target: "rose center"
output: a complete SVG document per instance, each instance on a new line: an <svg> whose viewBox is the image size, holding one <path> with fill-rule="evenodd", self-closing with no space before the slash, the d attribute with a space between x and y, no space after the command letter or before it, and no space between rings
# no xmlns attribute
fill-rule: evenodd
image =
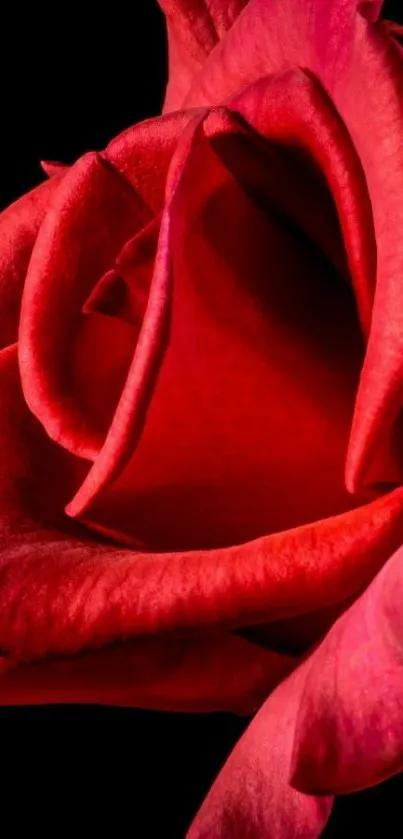
<svg viewBox="0 0 403 839"><path fill-rule="evenodd" d="M311 162L271 144L251 149L246 141L225 137L211 144L204 142L187 163L171 222L172 295L168 341L138 443L122 473L96 497L85 515L87 521L115 538L157 550L205 548L229 545L340 513L354 506L342 479L363 345L336 212L324 180ZM127 319L133 297L151 281L152 265L135 261L134 253L127 253L126 290L122 298L121 278L106 278L97 306L105 315ZM148 328L146 307L143 328Z"/></svg>

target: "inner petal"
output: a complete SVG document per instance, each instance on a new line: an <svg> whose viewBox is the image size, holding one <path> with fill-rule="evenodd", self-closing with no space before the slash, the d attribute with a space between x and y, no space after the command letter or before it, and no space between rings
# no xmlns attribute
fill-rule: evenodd
<svg viewBox="0 0 403 839"><path fill-rule="evenodd" d="M80 406L86 418L91 418L92 425L103 435L107 433L122 392L138 339L147 305L158 237L160 218L157 216L127 242L117 256L115 267L104 274L92 290L83 308L86 317L82 319L81 327L77 332L72 353L75 391L79 396Z"/></svg>
<svg viewBox="0 0 403 839"><path fill-rule="evenodd" d="M363 348L352 291L320 247L274 211L258 206L205 143L188 166L175 219L172 252L174 279L170 336L140 441L125 470L115 482L97 497L84 516L92 525L117 538L158 550L217 547L232 544L343 512L355 505L345 488L342 474Z"/></svg>
<svg viewBox="0 0 403 839"><path fill-rule="evenodd" d="M117 323L102 323L99 316L83 315L83 307L94 285L114 263L125 242L149 220L150 213L141 198L124 178L97 154L87 154L68 171L53 197L35 243L25 282L21 308L18 345L21 377L25 398L32 412L42 424L51 438L75 455L91 460L95 459L103 443L136 343L136 331ZM95 410L85 413L88 402L100 406L102 416L98 417Z"/></svg>

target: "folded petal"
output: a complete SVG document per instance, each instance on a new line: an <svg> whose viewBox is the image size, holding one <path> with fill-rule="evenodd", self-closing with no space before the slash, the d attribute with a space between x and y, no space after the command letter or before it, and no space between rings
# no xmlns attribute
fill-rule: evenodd
<svg viewBox="0 0 403 839"><path fill-rule="evenodd" d="M207 56L229 28L248 0L159 0L161 8L165 13L167 20L169 51L169 81L164 110L174 110L180 107L191 85L193 78L200 70Z"/></svg>
<svg viewBox="0 0 403 839"><path fill-rule="evenodd" d="M147 306L159 233L160 217L155 217L150 223L126 243L116 260L115 268L107 272L94 287L83 308L83 312L90 313L96 312L127 321L136 327L136 336L139 334Z"/></svg>
<svg viewBox="0 0 403 839"><path fill-rule="evenodd" d="M14 342L17 338L21 299L29 260L38 231L51 199L58 187L62 176L58 175L50 182L46 181L25 195L0 214L0 348Z"/></svg>
<svg viewBox="0 0 403 839"><path fill-rule="evenodd" d="M189 122L197 115L197 109L188 109L141 122L130 127L114 138L103 153L103 157L130 182L152 214L160 213L163 209L168 171L177 143Z"/></svg>
<svg viewBox="0 0 403 839"><path fill-rule="evenodd" d="M35 247L25 288L19 341L21 371L25 395L31 409L44 425L49 435L71 451L89 459L94 458L102 444L121 393L138 337L141 317L117 321L97 315L85 305L97 284L108 274L102 294L133 259L128 260L128 244L159 209L164 191L169 164L178 138L191 115L177 115L151 120L124 132L111 143L104 155L88 154L66 172L63 184L55 196Z"/></svg>
<svg viewBox="0 0 403 839"><path fill-rule="evenodd" d="M295 193L300 191L301 207L295 218L299 230L306 232L332 260L338 270L353 287L364 335L368 336L371 320L376 277L376 245L371 207L364 171L349 134L329 98L313 76L297 69L261 79L231 100L229 107L242 117L260 136L273 144L282 144L292 162L291 150L302 152L305 169L318 168L312 172L309 185L299 186L292 168L290 184L282 172L283 201L295 201ZM263 155L259 161L261 192L267 176ZM340 250L345 254L348 266L347 275L343 267ZM319 191L324 177L327 188L322 195ZM279 171L278 164L272 167L275 173Z"/></svg>
<svg viewBox="0 0 403 839"><path fill-rule="evenodd" d="M187 835L187 839L281 839L294 839L298 837L313 839L320 836L329 818L333 802L331 797L316 797L298 792L290 785L288 776L293 744L295 724L306 673L305 664L275 690L260 710L236 746L209 792Z"/></svg>
<svg viewBox="0 0 403 839"><path fill-rule="evenodd" d="M53 198L35 243L24 288L19 331L19 355L22 381L26 400L51 437L65 447L84 457L94 457L98 448L123 384L137 337L124 328L118 329L108 320L83 315L82 307L92 288L108 268L112 268L122 246L148 219L149 213L142 200L128 182L96 154L89 154L76 163L65 175L62 183Z"/></svg>
<svg viewBox="0 0 403 839"><path fill-rule="evenodd" d="M355 132L362 148L358 148L365 169L373 210L377 247L378 271L370 336L357 399L346 470L347 485L353 492L364 485L375 491L400 484L403 476L402 447L402 402L400 382L403 371L402 313L403 303L400 276L403 269L403 250L398 232L403 220L403 111L402 107L403 87L403 60L393 42L376 30L363 41L357 78L367 102L365 112L375 107L373 86L369 84L370 75L381 81L377 91L377 112L367 131ZM349 115L352 135L354 130L353 117ZM371 134L371 151L368 143ZM394 219L390 225L386 219Z"/></svg>
<svg viewBox="0 0 403 839"><path fill-rule="evenodd" d="M212 51L195 80L184 104L194 105L222 104L230 96L263 76L299 66L314 73L332 95L336 86L342 91L355 54L356 40L364 22L378 20L381 4L378 0L370 0L366 4L359 0L330 0L325 4L312 0L289 0L286 4L281 0L249 0L244 11Z"/></svg>
<svg viewBox="0 0 403 839"><path fill-rule="evenodd" d="M62 163L58 161L43 160L41 162L41 166L46 175L50 178L57 174L67 171L68 165Z"/></svg>
<svg viewBox="0 0 403 839"><path fill-rule="evenodd" d="M310 793L345 793L375 785L403 770L403 720L401 710L401 700L403 689L403 623L401 606L403 593L403 549L400 548L357 602L339 620L313 656L300 705L296 730L293 763L293 785Z"/></svg>
<svg viewBox="0 0 403 839"><path fill-rule="evenodd" d="M175 203L178 187L181 182L183 167L194 141L202 116L196 115L184 130L175 150L169 170L169 176L166 186L166 201L158 233L157 250L144 318L123 391L103 446L78 492L67 508L69 515L80 516L103 488L109 484L125 465L142 434L145 417L168 340L172 293L171 226L172 207Z"/></svg>
<svg viewBox="0 0 403 839"><path fill-rule="evenodd" d="M380 490L400 484L403 473L401 458L401 389L403 346L401 315L403 305L400 279L403 268L403 254L399 232L403 223L403 109L403 66L401 52L387 25L379 19L380 3L333 0L329 4L302 0L281 1L250 0L245 10L207 59L186 101L190 105L203 105L226 101L235 93L263 76L299 66L314 73L332 99L348 130L363 168L371 201L377 249L377 277L371 331L358 394L346 469L347 486L351 492Z"/></svg>

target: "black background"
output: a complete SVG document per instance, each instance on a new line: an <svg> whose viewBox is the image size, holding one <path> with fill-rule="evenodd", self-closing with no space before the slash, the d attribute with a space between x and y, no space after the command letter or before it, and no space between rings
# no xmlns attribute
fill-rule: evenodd
<svg viewBox="0 0 403 839"><path fill-rule="evenodd" d="M76 834L98 835L101 823L107 837L133 836L137 839L180 839L223 761L247 723L231 715L179 715L97 707L67 706L34 708L4 708L0 710L0 780L2 795L2 834L5 839L18 834L22 818L31 832L51 833L57 839L68 829ZM0 206L4 206L43 179L38 163L41 158L70 162L89 149L101 149L114 135L129 124L158 113L162 103L166 71L165 23L155 0L136 0L129 21L125 6L114 3L104 10L88 7L85 19L81 8L72 4L48 10L44 4L28 10L17 7L3 16L0 39L1 121L0 144ZM376 789L339 800L325 835L327 839L386 835L387 839L403 839L403 783L399 777ZM384 16L403 23L403 0L384 4Z"/></svg>

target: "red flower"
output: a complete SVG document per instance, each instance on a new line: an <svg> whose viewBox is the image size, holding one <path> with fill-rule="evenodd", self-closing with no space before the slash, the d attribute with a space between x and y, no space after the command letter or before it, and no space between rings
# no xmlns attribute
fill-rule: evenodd
<svg viewBox="0 0 403 839"><path fill-rule="evenodd" d="M403 769L403 734L399 703L403 687L401 598L403 582L402 392L403 370L403 247L403 67L399 31L378 19L381 3L350 0L163 0L170 40L170 75L164 115L128 129L99 154L87 154L70 168L49 166L50 180L9 208L0 219L0 451L0 703L73 701L190 710L227 709L249 714L264 703L219 777L189 833L190 839L319 836L328 818L333 795L370 786Z"/></svg>

